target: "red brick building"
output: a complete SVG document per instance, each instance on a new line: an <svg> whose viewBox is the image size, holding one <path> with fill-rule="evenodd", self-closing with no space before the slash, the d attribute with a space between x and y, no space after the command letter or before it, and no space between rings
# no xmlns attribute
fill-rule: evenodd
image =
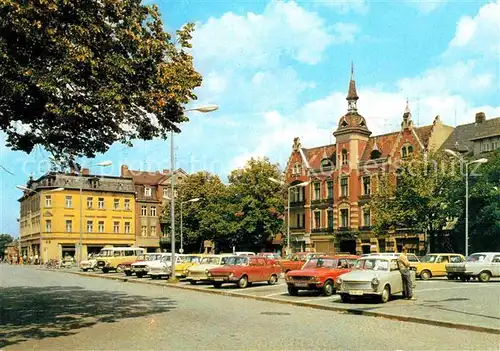
<svg viewBox="0 0 500 351"><path fill-rule="evenodd" d="M391 133L373 136L369 128L370 121L366 119L358 112L356 85L352 69L347 98L347 113L340 117L338 125L333 134L336 140L335 144L306 148L302 146L299 138L295 138L292 151L285 171L288 184L293 185L308 181L308 186L295 188L291 191L290 220L291 246L294 251L343 252L359 253L380 252L399 252L404 244L413 252L420 252L424 250L423 234L408 230L395 232L377 236L371 231L372 217L369 206L370 197L374 189L377 174L384 171L396 170L398 161L414 153L424 153L431 150L437 150L453 131L453 127L443 125L437 115L432 125L420 127L414 126L408 104L402 116L401 129Z"/></svg>

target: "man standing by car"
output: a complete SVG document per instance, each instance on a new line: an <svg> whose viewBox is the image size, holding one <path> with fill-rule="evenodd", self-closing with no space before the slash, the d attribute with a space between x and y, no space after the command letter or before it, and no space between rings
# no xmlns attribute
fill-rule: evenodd
<svg viewBox="0 0 500 351"><path fill-rule="evenodd" d="M402 275L403 289L405 298L409 300L416 300L413 294L413 289L411 275L410 267L410 263L407 257L407 249L408 248L404 247L401 254L398 259L398 263L401 275Z"/></svg>

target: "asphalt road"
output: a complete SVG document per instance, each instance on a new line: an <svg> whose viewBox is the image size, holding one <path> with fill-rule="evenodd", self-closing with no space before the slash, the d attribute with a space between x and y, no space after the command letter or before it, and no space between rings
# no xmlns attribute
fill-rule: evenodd
<svg viewBox="0 0 500 351"><path fill-rule="evenodd" d="M280 304L174 289L168 287L121 282L6 265L2 264L0 268L0 349L11 350L39 349L44 350L140 350L306 350L346 349L383 350L499 350L500 336L362 316L351 315Z"/></svg>

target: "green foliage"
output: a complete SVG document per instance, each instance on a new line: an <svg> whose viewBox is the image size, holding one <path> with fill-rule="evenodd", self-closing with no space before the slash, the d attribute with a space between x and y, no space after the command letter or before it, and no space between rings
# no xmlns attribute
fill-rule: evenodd
<svg viewBox="0 0 500 351"><path fill-rule="evenodd" d="M6 132L8 145L14 149L29 152L37 145L41 145L55 155L72 158L82 156L92 157L107 150L114 142L119 141L130 145L132 140L137 138L149 140L155 137L166 137L169 130L180 131L174 123L184 122L183 106L196 97L192 90L201 85L201 76L194 70L192 57L187 53L194 25L187 24L173 37L164 31L158 7L142 5L140 0L36 0L30 1L0 0L0 130ZM155 113L158 124L150 118L149 113Z"/></svg>
<svg viewBox="0 0 500 351"><path fill-rule="evenodd" d="M14 239L11 235L7 234L0 234L0 256L4 256L4 252L8 245L12 243L14 240Z"/></svg>

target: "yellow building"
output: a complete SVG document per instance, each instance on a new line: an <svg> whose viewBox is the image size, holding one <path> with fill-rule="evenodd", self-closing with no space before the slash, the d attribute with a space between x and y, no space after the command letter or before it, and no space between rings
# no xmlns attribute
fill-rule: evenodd
<svg viewBox="0 0 500 351"><path fill-rule="evenodd" d="M30 178L23 195L19 200L21 205L20 226L21 247L22 253L30 257L38 256L43 263L50 259L61 259L68 255L78 258L78 250L81 236L82 240L82 258L86 258L88 253L99 252L105 245L122 246L132 246L135 242L135 190L132 180L119 177L89 175L87 169L83 169L81 175L50 172L36 180ZM82 189L82 196L80 201L80 185Z"/></svg>

